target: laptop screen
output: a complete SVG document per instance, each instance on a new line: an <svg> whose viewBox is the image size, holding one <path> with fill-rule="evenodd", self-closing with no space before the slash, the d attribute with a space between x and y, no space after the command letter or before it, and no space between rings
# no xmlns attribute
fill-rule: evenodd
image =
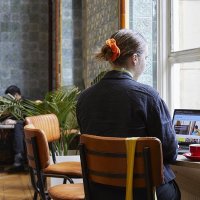
<svg viewBox="0 0 200 200"><path fill-rule="evenodd" d="M177 139L179 144L184 143L192 144L193 143L200 143L200 110L195 110L179 109L175 109L174 112L172 123L174 127L176 134Z"/></svg>

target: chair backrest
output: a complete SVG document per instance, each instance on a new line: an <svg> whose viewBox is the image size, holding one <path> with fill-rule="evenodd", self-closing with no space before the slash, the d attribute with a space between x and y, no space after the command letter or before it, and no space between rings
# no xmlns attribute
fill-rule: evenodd
<svg viewBox="0 0 200 200"><path fill-rule="evenodd" d="M48 142L52 142L58 140L60 138L60 134L59 123L56 115L54 114L43 114L45 115L41 115L28 117L25 118L25 123L27 124L31 124L37 129L43 130L45 132Z"/></svg>
<svg viewBox="0 0 200 200"><path fill-rule="evenodd" d="M53 143L55 141L59 140L61 135L60 133L59 122L57 116L54 114L43 114L45 115L41 115L28 117L25 118L25 123L27 124L31 124L37 129L39 129L45 133L47 140L48 141L50 150L51 150L53 162L56 163L55 147Z"/></svg>
<svg viewBox="0 0 200 200"><path fill-rule="evenodd" d="M45 134L42 130L38 129L37 129L31 124L24 126L24 128L25 140L27 149L27 153L28 163L30 170L31 183L35 191L34 198L35 199L37 198L37 194L40 194L40 196L42 200L46 200L47 198L45 192L44 182L44 178L42 174L43 169L44 169L49 166L50 162L50 157L49 153L48 142Z"/></svg>
<svg viewBox="0 0 200 200"><path fill-rule="evenodd" d="M37 166L39 170L41 170L47 167L50 163L50 157L47 139L45 134L44 133L44 132L39 129L34 128L31 124L24 126L25 141L27 149L27 156L29 167L30 167L37 170Z"/></svg>
<svg viewBox="0 0 200 200"><path fill-rule="evenodd" d="M83 176L86 197L89 192L89 187L88 180L97 183L114 186L126 187L127 162L126 143L126 138L105 137L83 134L80 138L80 151ZM134 167L133 184L133 188L147 188L147 182L151 180L151 187L159 185L163 183L163 168L162 149L160 140L156 138L148 137L142 137L137 140L135 150ZM149 156L146 157L146 150L148 150ZM147 160L148 162L144 161Z"/></svg>

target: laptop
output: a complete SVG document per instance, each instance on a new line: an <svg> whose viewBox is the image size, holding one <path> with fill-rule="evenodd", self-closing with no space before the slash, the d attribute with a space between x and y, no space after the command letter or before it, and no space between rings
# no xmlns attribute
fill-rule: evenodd
<svg viewBox="0 0 200 200"><path fill-rule="evenodd" d="M192 144L196 143L200 143L200 110L180 109L175 109L174 111L172 123L174 127L176 133L176 137L178 141L179 147L178 153L181 154L188 152L189 152L189 145Z"/></svg>

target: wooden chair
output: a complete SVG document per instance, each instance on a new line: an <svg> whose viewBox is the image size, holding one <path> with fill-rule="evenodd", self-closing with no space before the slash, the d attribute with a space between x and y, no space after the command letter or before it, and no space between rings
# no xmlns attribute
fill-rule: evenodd
<svg viewBox="0 0 200 200"><path fill-rule="evenodd" d="M50 150L51 150L53 162L56 163L56 159L54 142L59 140L61 136L59 124L57 116L54 114L43 114L45 115L41 115L26 117L25 120L25 124L31 124L36 128L42 130L43 130L46 135L48 142Z"/></svg>
<svg viewBox="0 0 200 200"><path fill-rule="evenodd" d="M45 178L50 177L65 178L71 182L71 177L68 177L68 174L74 175L76 177L80 172L80 167L75 165L68 168L66 166L66 171L60 171L60 165L62 169L62 167L59 163L50 165L50 160L49 149L47 140L46 136L43 131L39 129L35 129L32 125L26 125L24 128L25 136L25 140L27 148L27 155L31 178L32 185L35 191L34 198L32 199L37 199L37 195L39 194L42 200L51 199L45 189ZM56 186L49 189L55 199L60 199L55 197L59 196L56 191L63 191L62 195L62 199L65 200L71 199L72 196L77 197L76 199L81 199L79 198L82 194L82 199L84 199L84 193L82 184L64 184ZM70 168L72 169L70 172Z"/></svg>
<svg viewBox="0 0 200 200"><path fill-rule="evenodd" d="M53 144L54 142L59 140L61 136L60 130L59 127L59 123L56 115L54 114L47 114L43 115L40 115L36 116L26 117L25 122L27 125L31 125L35 128L38 129L43 132L46 136L52 155L53 162L56 163L55 149ZM81 165L80 162L64 162L56 164L59 165L59 169L60 173L64 173L65 174L70 178L83 178L82 177ZM72 182L74 181L71 179L71 183Z"/></svg>
<svg viewBox="0 0 200 200"><path fill-rule="evenodd" d="M54 200L85 200L84 189L83 184L81 183L78 183L74 184L69 184L57 185L50 188L49 188L48 192L50 197Z"/></svg>
<svg viewBox="0 0 200 200"><path fill-rule="evenodd" d="M89 181L96 183L113 186L126 187L127 167L126 138L103 137L91 135L83 134L80 138L80 152L84 185L86 200L91 200L91 193L89 185ZM137 140L135 150L133 180L133 189L138 188L146 188L148 200L153 200L155 195L154 196L155 187L163 183L163 166L162 153L161 142L157 138L147 137L142 137Z"/></svg>

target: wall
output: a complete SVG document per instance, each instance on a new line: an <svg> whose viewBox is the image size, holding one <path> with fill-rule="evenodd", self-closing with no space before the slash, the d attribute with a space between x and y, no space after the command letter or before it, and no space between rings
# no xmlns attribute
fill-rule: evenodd
<svg viewBox="0 0 200 200"><path fill-rule="evenodd" d="M33 99L42 99L48 90L48 1L33 0L9 0L5 1L0 1L0 87L0 94L1 96L8 85L15 84L20 87L24 96ZM119 5L117 0L110 0L63 0L63 22L62 26L63 30L63 44L62 51L63 55L62 60L63 65L62 72L62 85L75 85L82 89L88 86L95 76L102 70L109 68L108 64L104 63L98 63L94 58L95 51L103 45L105 41L114 31L118 30L119 25ZM52 84L55 84L54 79Z"/></svg>
<svg viewBox="0 0 200 200"><path fill-rule="evenodd" d="M21 88L23 95L28 98L35 99L43 98L44 94L48 91L48 1L34 0L6 0L4 1L0 1L0 87L0 96L9 85L14 84Z"/></svg>
<svg viewBox="0 0 200 200"><path fill-rule="evenodd" d="M82 30L83 34L83 56L84 78L84 82L86 87L90 86L91 81L96 77L100 71L107 69L110 67L106 62L100 63L95 60L94 56L97 51L101 48L107 39L111 36L113 32L117 31L119 28L119 4L117 0L84 0L83 3L83 23L84 25Z"/></svg>

